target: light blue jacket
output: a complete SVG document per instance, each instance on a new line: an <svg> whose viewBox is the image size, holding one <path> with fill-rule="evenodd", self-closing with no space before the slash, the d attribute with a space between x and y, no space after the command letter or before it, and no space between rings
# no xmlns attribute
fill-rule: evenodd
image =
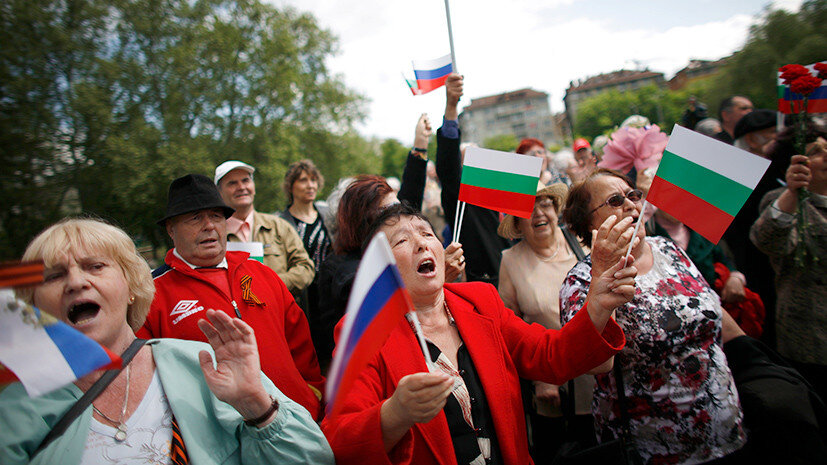
<svg viewBox="0 0 827 465"><path fill-rule="evenodd" d="M198 361L199 350L212 351L209 345L199 342L170 339L158 339L149 342L161 382L173 413L180 427L190 462L196 464L263 464L268 463L291 464L305 463L320 464L334 464L333 454L322 432L305 409L282 394L263 373L262 380L267 391L278 399L279 407L275 420L262 429L246 426L238 412L228 404L218 400L208 388ZM31 454L55 423L84 394L73 383L44 396L31 399L18 382L0 392L0 465L29 464ZM91 405L69 427L64 434L36 456L31 464L78 464L84 451L92 414Z"/></svg>

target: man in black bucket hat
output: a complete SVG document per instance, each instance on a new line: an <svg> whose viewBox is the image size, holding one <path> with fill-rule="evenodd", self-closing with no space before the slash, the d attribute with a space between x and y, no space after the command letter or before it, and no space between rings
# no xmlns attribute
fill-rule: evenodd
<svg viewBox="0 0 827 465"><path fill-rule="evenodd" d="M191 174L174 180L170 186L166 215L157 223L165 228L175 247L167 253L164 265L153 272L156 293L144 326L137 333L142 338L166 337L205 341L206 337L197 325L205 310L211 308L245 320L255 331L262 370L283 393L306 408L318 421L321 411L321 390L324 384L304 313L278 275L245 252L226 252L226 219L235 211L224 203L213 181L203 175Z"/></svg>

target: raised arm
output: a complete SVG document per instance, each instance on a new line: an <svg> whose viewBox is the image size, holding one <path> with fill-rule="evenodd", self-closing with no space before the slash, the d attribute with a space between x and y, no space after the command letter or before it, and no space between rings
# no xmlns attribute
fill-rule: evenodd
<svg viewBox="0 0 827 465"><path fill-rule="evenodd" d="M430 121L427 114L423 113L418 120L416 126L414 144L407 157L402 177L401 185L398 197L400 201L406 201L417 210L421 210L423 200L426 181L426 174L428 157L427 152L428 143L432 132Z"/></svg>

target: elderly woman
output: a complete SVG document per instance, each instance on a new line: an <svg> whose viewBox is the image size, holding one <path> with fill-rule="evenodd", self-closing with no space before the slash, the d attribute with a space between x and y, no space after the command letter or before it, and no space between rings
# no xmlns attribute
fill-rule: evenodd
<svg viewBox="0 0 827 465"><path fill-rule="evenodd" d="M401 202L393 190L383 177L375 175L359 175L347 188L340 199L337 212L337 220L339 231L333 245L335 254L329 256L322 265L319 275L320 298L319 303L321 324L324 332L322 341L316 347L321 363L330 362L333 346L333 335L335 325L344 314L352 285L362 254L362 243L371 225L383 210L389 206ZM450 253L448 271L450 281L461 274L464 269L463 251L459 244L451 244L448 249ZM402 200L406 202L410 198L403 196Z"/></svg>
<svg viewBox="0 0 827 465"><path fill-rule="evenodd" d="M140 349L131 361L55 441L33 456L35 450L60 417L104 374L96 371L61 389L37 398L29 398L20 384L10 386L0 394L0 463L88 464L97 463L207 463L332 463L331 451L308 412L285 396L261 373L254 334L247 324L218 311L207 310L199 324L210 344L168 339L151 340ZM45 284L20 291L21 297L88 336L119 355L136 340L134 331L142 325L154 293L149 267L137 253L132 241L122 230L96 220L70 219L53 225L34 238L22 259L45 261Z"/></svg>
<svg viewBox="0 0 827 465"><path fill-rule="evenodd" d="M777 303L777 337L778 351L789 360L813 385L822 399L827 399L827 287L823 281L827 270L827 137L823 134L806 146L805 155L794 155L786 172L786 186L767 193L761 201L759 219L752 225L750 236L753 243L768 256L776 275ZM802 203L799 198L802 188L810 191ZM807 223L806 228L800 228L801 214ZM803 206L804 212L798 211Z"/></svg>
<svg viewBox="0 0 827 465"><path fill-rule="evenodd" d="M508 214L498 227L498 234L507 239L522 239L519 243L503 252L498 289L504 303L527 323L538 323L546 328L561 329L559 291L569 271L577 262L577 257L570 247L558 223L558 212L562 210L569 189L564 183L558 183L538 189L533 212L529 218L519 218ZM564 440L565 422L561 412L561 398L557 385L534 381L533 386L534 408L529 409L533 444L532 456L539 463L549 463ZM583 375L574 380L575 416L568 429L583 443L587 444L595 439L591 414L591 403L594 380L592 375Z"/></svg>
<svg viewBox="0 0 827 465"><path fill-rule="evenodd" d="M625 339L610 316L614 308L633 298L635 267L622 268L620 262L595 279L588 308L561 331L527 324L503 305L493 285L477 282L445 284L443 248L426 218L403 205L388 208L379 216L366 240L380 230L387 236L403 280L421 324L435 372L429 373L415 334L406 321L401 321L365 370L344 402L341 415L326 418L321 426L331 444L338 464L437 463L477 464L481 463L530 464L518 377L559 384L602 363L622 347Z"/></svg>
<svg viewBox="0 0 827 465"><path fill-rule="evenodd" d="M707 284L696 267L673 242L661 237L646 237L643 227L634 238L634 227L640 216L641 194L628 178L616 171L600 169L570 190L563 219L593 249L590 258L580 262L569 272L560 294L563 320L572 323L589 296L595 275L600 275L625 253L630 242L634 240L632 252L638 272L635 298L617 309L616 318L627 336L628 343L618 356L627 400L630 435L633 443L646 463L695 464L727 456L742 447L745 441L738 395L722 349L722 319L726 318L717 295ZM610 374L596 375L593 408L596 431L600 442L619 437L626 426L621 420L615 378Z"/></svg>

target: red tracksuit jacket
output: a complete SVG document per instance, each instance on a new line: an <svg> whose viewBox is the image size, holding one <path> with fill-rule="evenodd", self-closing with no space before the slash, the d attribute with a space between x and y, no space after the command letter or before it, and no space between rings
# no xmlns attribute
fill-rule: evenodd
<svg viewBox="0 0 827 465"><path fill-rule="evenodd" d="M137 333L138 337L147 338L167 337L208 342L197 325L198 320L204 318L203 312L207 309L221 310L232 316L238 316L254 329L263 371L283 393L306 408L317 421L321 417L321 402L310 386L322 393L325 379L321 374L305 315L277 274L244 252L226 252L228 268L230 295L220 289L176 256L171 249L165 257L165 265L153 272L156 293L144 325ZM249 289L261 304L256 304L249 296L246 302L243 297L242 279L246 280L250 276Z"/></svg>

